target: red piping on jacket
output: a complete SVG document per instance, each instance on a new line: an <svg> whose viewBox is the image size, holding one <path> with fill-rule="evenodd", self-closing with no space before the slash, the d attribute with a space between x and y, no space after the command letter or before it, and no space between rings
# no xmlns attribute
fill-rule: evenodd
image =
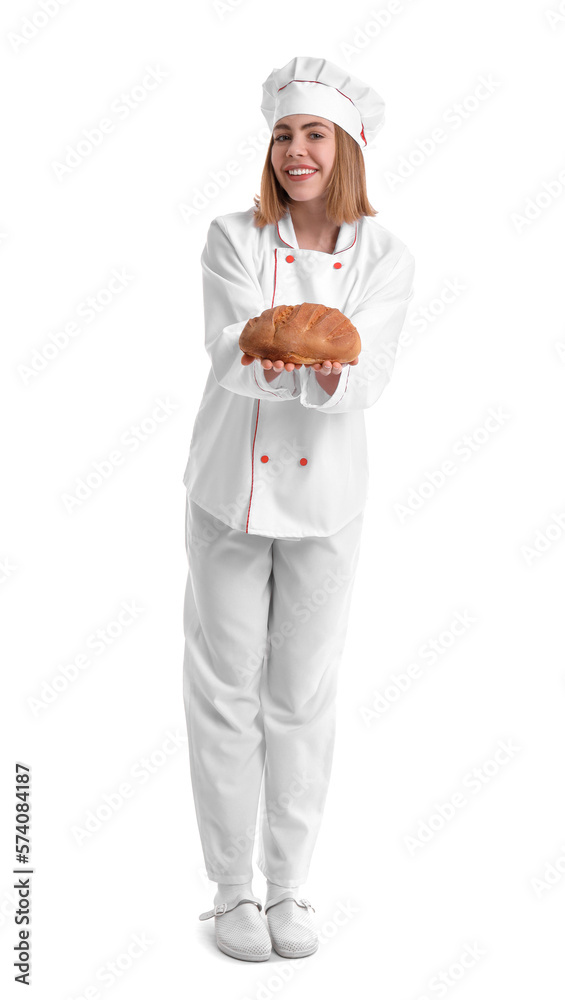
<svg viewBox="0 0 565 1000"><path fill-rule="evenodd" d="M246 526L246 533L248 533L248 527L250 512L251 502L253 490L253 480L254 458L254 453L255 441L257 430L259 411L260 400L257 400L257 409L255 431L253 440L251 460L251 490L248 511Z"/></svg>
<svg viewBox="0 0 565 1000"><path fill-rule="evenodd" d="M246 525L246 533L248 533L248 528L253 491L254 481L254 450L257 431L260 403L259 398L257 401L257 408L255 429L252 447L251 462L251 486ZM271 305L272 309L276 292L277 270L277 254L275 248L274 253L274 280L273 293ZM355 243L357 239L358 224L356 220L355 225L355 235L353 241L349 246L338 252L340 253L351 248ZM277 222L276 226L278 235L282 243L294 249L290 244L283 240ZM350 370L348 370L346 382L343 393L340 397L340 400L344 395L349 379ZM256 375L254 380L257 382Z"/></svg>
<svg viewBox="0 0 565 1000"><path fill-rule="evenodd" d="M254 479L254 450L257 431L260 403L258 398L257 403L256 422L252 447L251 460L251 486L246 525L246 533L248 533L248 528L253 491ZM277 271L277 261L276 248L274 251L274 283L271 307L273 307L276 289ZM256 375L254 380L257 382Z"/></svg>
<svg viewBox="0 0 565 1000"><path fill-rule="evenodd" d="M357 240L358 224L355 220L355 234L352 242L349 246L344 248L336 253L331 254L336 255L352 248ZM280 233L279 225L277 221L276 226L278 235L281 242L287 246L292 249L299 249L301 248L296 248L286 242L282 237Z"/></svg>

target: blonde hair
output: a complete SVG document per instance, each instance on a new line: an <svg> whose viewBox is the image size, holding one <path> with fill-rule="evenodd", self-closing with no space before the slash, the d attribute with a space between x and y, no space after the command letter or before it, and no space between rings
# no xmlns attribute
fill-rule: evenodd
<svg viewBox="0 0 565 1000"><path fill-rule="evenodd" d="M378 214L368 201L363 153L358 143L339 126L335 123L335 159L327 191L326 213L329 219L336 224L351 223L363 216L373 216ZM291 199L277 179L271 160L271 152L275 141L272 134L261 177L260 196L254 195L254 224L259 228L278 222L286 213Z"/></svg>

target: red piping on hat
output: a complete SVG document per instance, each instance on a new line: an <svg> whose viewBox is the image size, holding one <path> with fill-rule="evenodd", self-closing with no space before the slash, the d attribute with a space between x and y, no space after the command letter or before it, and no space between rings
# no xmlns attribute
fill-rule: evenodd
<svg viewBox="0 0 565 1000"><path fill-rule="evenodd" d="M292 82L311 82L318 83L322 85L327 85L318 80L304 80L294 79L289 81L281 87L279 87L277 93L279 92L287 86ZM334 87L335 90L347 99L356 107L352 99L342 92L336 87ZM364 126L362 122L361 136L365 145L367 145L367 141L365 137L364 130Z"/></svg>

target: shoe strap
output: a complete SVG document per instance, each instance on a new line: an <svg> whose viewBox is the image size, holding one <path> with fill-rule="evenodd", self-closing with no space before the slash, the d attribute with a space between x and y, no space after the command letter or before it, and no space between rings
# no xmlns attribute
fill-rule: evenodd
<svg viewBox="0 0 565 1000"><path fill-rule="evenodd" d="M199 915L199 919L203 920L223 915L226 912L230 911L243 902L249 902L254 903L258 908L260 912L263 908L261 902L257 897L244 895L240 893L230 901L217 904L212 908Z"/></svg>
<svg viewBox="0 0 565 1000"><path fill-rule="evenodd" d="M309 907L315 912L314 908L306 898L296 899L293 894L292 890L285 891L278 896L265 903L264 910L266 914L269 908L286 899L292 899L297 905L307 909Z"/></svg>

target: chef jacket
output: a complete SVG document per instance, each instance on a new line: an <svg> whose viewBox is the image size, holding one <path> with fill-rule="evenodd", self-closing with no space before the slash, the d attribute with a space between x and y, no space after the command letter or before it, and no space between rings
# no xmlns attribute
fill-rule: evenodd
<svg viewBox="0 0 565 1000"><path fill-rule="evenodd" d="M392 373L398 339L413 292L414 258L404 243L369 215L341 225L333 253L299 248L289 210L277 224L255 227L252 208L216 217L211 222L201 260L203 278L205 345L211 366L195 421L183 481L190 498L225 524L248 533L295 540L308 535L326 536L339 530L365 507L369 476L364 410L377 402ZM259 359L244 367L238 338L248 320L277 305L294 305L304 302L319 303L342 310L360 333L361 349L357 365L344 364L333 395L319 385L312 367L284 371L268 383Z"/></svg>

